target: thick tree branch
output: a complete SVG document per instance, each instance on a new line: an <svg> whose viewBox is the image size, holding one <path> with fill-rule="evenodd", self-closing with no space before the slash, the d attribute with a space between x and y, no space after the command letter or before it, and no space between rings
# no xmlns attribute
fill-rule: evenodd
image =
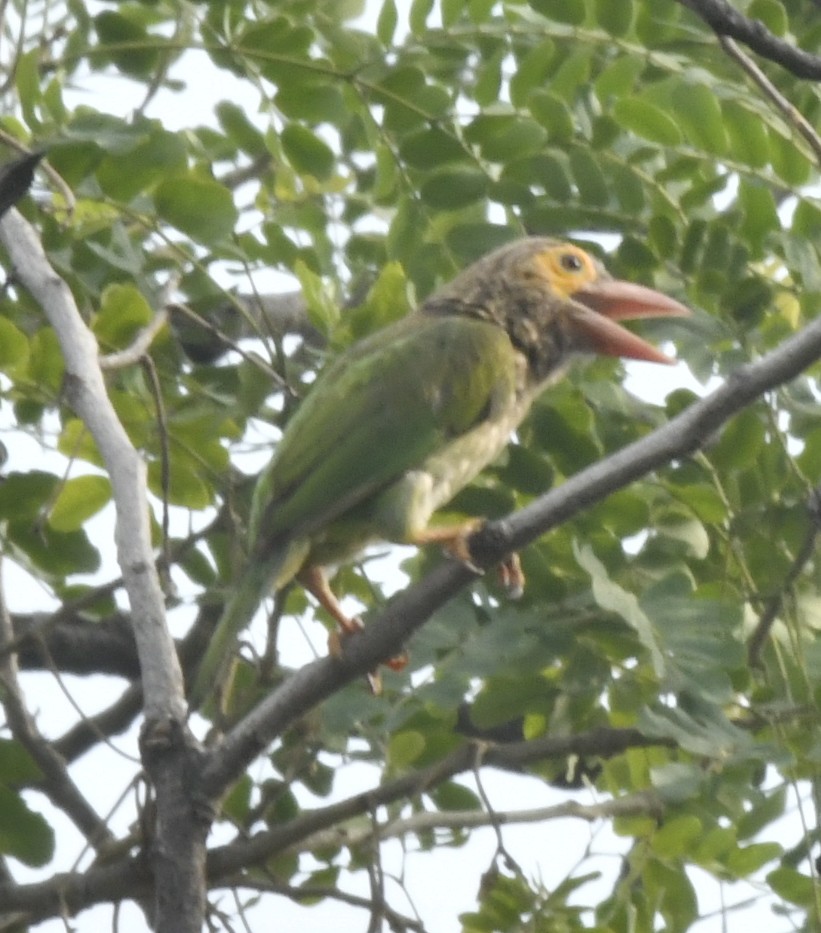
<svg viewBox="0 0 821 933"><path fill-rule="evenodd" d="M733 417L762 394L793 378L821 357L821 317L762 358L737 370L721 387L654 432L579 473L507 519L489 524L471 539L472 551L479 566L490 567L511 551L522 548L546 532L619 489L675 459L689 455ZM379 662L398 653L413 632L475 576L462 562L446 561L418 583L396 596L362 632L345 640L343 657L325 657L302 668L259 704L211 752L202 774L202 789L207 797L218 797L230 783L241 775L246 767L287 725L350 681L373 669Z"/></svg>
<svg viewBox="0 0 821 933"><path fill-rule="evenodd" d="M153 921L158 932L200 933L206 904L204 868L206 825L194 811L189 793L190 770L197 760L196 742L186 727L182 672L166 622L164 598L154 560L147 495L146 466L132 444L108 396L100 366L96 340L82 318L67 284L53 271L34 230L14 208L0 222L0 240L13 264L16 277L44 312L57 337L65 364L64 388L67 399L93 437L110 477L116 514L115 539L118 558L130 604L142 676L143 702L146 718L141 745L144 760L156 792L156 837L153 842L155 916Z"/></svg>
<svg viewBox="0 0 821 933"><path fill-rule="evenodd" d="M728 36L741 42L763 57L775 62L800 78L817 79L821 78L821 58L803 50L777 37L767 30L761 21L748 18L736 9L726 0L677 0L684 6L690 9L705 22L720 36Z"/></svg>
<svg viewBox="0 0 821 933"><path fill-rule="evenodd" d="M454 775L475 770L477 758L477 747L481 747L480 763L485 766L508 767L571 755L611 757L632 748L674 744L669 739L648 737L634 729L608 729L602 728L572 736L547 737L499 746L467 742L441 761L426 768L414 771L335 804L303 814L286 824L216 849L208 855L208 872L211 883L228 884L234 882L236 873L291 847L304 848L304 840L345 820L370 812L375 808L431 789ZM29 922L52 916L76 913L95 904L144 897L150 890L150 878L145 869L144 859L129 857L116 863L92 866L85 872L59 875L45 882L26 885L0 884L0 902L6 911L24 911Z"/></svg>
<svg viewBox="0 0 821 933"><path fill-rule="evenodd" d="M14 637L11 643L17 653L21 669L40 670L56 667L59 671L77 674L104 674L120 676L129 680L139 679L140 671L133 630L128 615L117 613L102 621L92 622L79 614L57 619L41 614L15 614L12 618Z"/></svg>
<svg viewBox="0 0 821 933"><path fill-rule="evenodd" d="M95 338L82 319L67 285L52 269L32 227L12 209L0 222L0 239L13 264L16 276L44 311L59 340L66 367L65 389L72 406L92 434L103 458L111 481L117 516L115 533L118 556L131 606L146 695L146 715L150 718L182 717L185 710L180 667L165 621L164 598L154 564L145 481L145 466L129 439L108 397L98 361L98 350Z"/></svg>

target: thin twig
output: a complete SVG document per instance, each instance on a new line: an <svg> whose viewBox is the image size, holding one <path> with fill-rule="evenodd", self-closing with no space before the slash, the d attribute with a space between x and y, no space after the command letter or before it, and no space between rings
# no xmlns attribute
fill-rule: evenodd
<svg viewBox="0 0 821 933"><path fill-rule="evenodd" d="M719 42L728 55L734 59L778 109L786 121L790 125L805 139L812 149L815 155L817 163L821 166L821 138L801 112L781 93L752 59L741 50L733 39L723 35L718 35Z"/></svg>
<svg viewBox="0 0 821 933"><path fill-rule="evenodd" d="M800 78L817 79L821 78L821 58L795 46L769 32L760 20L751 19L745 16L725 0L677 0L684 6L690 9L708 24L718 36L726 36L739 40L761 56L775 62Z"/></svg>
<svg viewBox="0 0 821 933"><path fill-rule="evenodd" d="M141 362L146 356L150 347L157 335L168 322L168 310L163 307L137 335L130 345L124 349L100 356L99 361L100 367L105 370L121 369Z"/></svg>
<svg viewBox="0 0 821 933"><path fill-rule="evenodd" d="M818 537L821 532L821 486L817 486L811 493L807 505L807 512L810 523L806 536L788 571L778 592L768 601L748 642L748 664L752 667L759 667L761 663L761 653L773 626L783 606L787 594L793 587L804 568L814 555Z"/></svg>

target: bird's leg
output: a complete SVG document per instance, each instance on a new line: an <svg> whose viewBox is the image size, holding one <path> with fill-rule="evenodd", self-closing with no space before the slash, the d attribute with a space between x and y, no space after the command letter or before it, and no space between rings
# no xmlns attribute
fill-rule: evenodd
<svg viewBox="0 0 821 933"><path fill-rule="evenodd" d="M312 565L304 568L298 573L296 578L306 591L312 594L323 608L333 617L340 630L330 633L328 640L329 653L333 657L340 657L342 653L342 638L355 634L365 627L357 616L349 616L343 609L328 581L322 567ZM405 652L390 658L384 663L393 670L398 671L403 670L409 660ZM367 674L369 687L374 695L379 695L382 691L381 678L377 670Z"/></svg>
<svg viewBox="0 0 821 933"><path fill-rule="evenodd" d="M342 633L346 635L354 634L363 628L363 622L357 617L352 617L346 614L331 587L321 566L307 566L298 573L296 578L303 588L314 596L322 607L328 612L337 623Z"/></svg>
<svg viewBox="0 0 821 933"><path fill-rule="evenodd" d="M477 573L484 573L476 563L470 547L470 538L486 524L485 519L472 519L459 524L428 527L414 535L411 543L418 546L437 544L444 548L449 554ZM501 585L512 599L519 599L524 592L525 579L518 554L514 552L506 556L497 566L498 577Z"/></svg>

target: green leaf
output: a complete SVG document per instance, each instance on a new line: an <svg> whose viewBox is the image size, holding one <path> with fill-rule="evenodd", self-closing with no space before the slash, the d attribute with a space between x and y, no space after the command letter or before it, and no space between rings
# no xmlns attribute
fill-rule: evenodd
<svg viewBox="0 0 821 933"><path fill-rule="evenodd" d="M772 166L775 171L789 186L800 186L806 184L812 174L813 168L812 163L793 140L772 129L769 134L769 149Z"/></svg>
<svg viewBox="0 0 821 933"><path fill-rule="evenodd" d="M719 439L710 452L710 459L721 471L732 469L745 469L754 464L766 441L767 430L760 413L752 409L747 409L730 421L724 429Z"/></svg>
<svg viewBox="0 0 821 933"><path fill-rule="evenodd" d="M702 835L703 829L702 821L698 817L691 815L683 815L666 821L663 825L652 837L651 844L654 851L660 856L667 859L675 859L687 854L692 847L694 842Z"/></svg>
<svg viewBox="0 0 821 933"><path fill-rule="evenodd" d="M485 223L457 225L450 230L446 237L447 244L459 261L467 264L474 261L484 254L508 242L514 237L514 233L509 227Z"/></svg>
<svg viewBox="0 0 821 933"><path fill-rule="evenodd" d="M42 777L42 773L37 765L23 745L17 740L4 738L0 738L0 773L2 782L10 785L35 782Z"/></svg>
<svg viewBox="0 0 821 933"><path fill-rule="evenodd" d="M47 524L32 525L29 521L8 526L8 536L16 550L24 555L37 571L55 580L62 580L71 574L94 573L100 568L100 554L91 544L83 531L60 532Z"/></svg>
<svg viewBox="0 0 821 933"><path fill-rule="evenodd" d="M676 118L684 130L686 136L696 145L702 147L709 153L716 155L725 155L728 148L728 139L720 106L713 92L705 84L681 84L674 89L671 99Z"/></svg>
<svg viewBox="0 0 821 933"><path fill-rule="evenodd" d="M425 33L427 26L427 19L432 11L433 7L433 0L412 0L409 18L409 25L412 33L418 36Z"/></svg>
<svg viewBox="0 0 821 933"><path fill-rule="evenodd" d="M743 159L750 167L763 168L770 161L770 140L766 126L760 115L754 112L735 100L726 100L721 103L722 112L729 138L731 150L735 158Z"/></svg>
<svg viewBox="0 0 821 933"><path fill-rule="evenodd" d="M149 190L171 175L176 176L186 170L186 149L183 140L176 134L161 130L153 132L146 138L135 140L136 144L124 151L109 151L97 168L96 177L103 190L112 198L128 203L141 193ZM118 150L123 148L126 141L122 140Z"/></svg>
<svg viewBox="0 0 821 933"><path fill-rule="evenodd" d="M588 150L574 147L569 154L570 167L582 202L586 204L600 207L608 203L609 197L608 186L604 175L598 163Z"/></svg>
<svg viewBox="0 0 821 933"><path fill-rule="evenodd" d="M595 0L595 16L598 23L611 34L618 37L626 35L631 29L634 15L633 0L619 0L615 2L611 0Z"/></svg>
<svg viewBox="0 0 821 933"><path fill-rule="evenodd" d="M339 321L340 315L338 304L331 293L327 289L321 277L311 270L303 260L299 259L294 265L294 273L299 280L303 297L311 323L321 331L326 334L330 333Z"/></svg>
<svg viewBox="0 0 821 933"><path fill-rule="evenodd" d="M483 172L465 167L461 168L443 169L427 177L420 190L423 201L440 210L451 210L463 207L480 200L486 195L489 184L489 177Z"/></svg>
<svg viewBox="0 0 821 933"><path fill-rule="evenodd" d="M40 66L41 58L40 51L36 47L16 57L14 72L14 80L25 120L29 127L36 129L42 125L38 113L38 105L42 98Z"/></svg>
<svg viewBox="0 0 821 933"><path fill-rule="evenodd" d="M789 29L789 20L784 5L778 0L752 0L747 10L747 16L753 19L759 20L763 23L767 30L777 36L785 36Z"/></svg>
<svg viewBox="0 0 821 933"><path fill-rule="evenodd" d="M266 151L264 136L249 118L245 109L230 101L222 100L216 104L215 113L220 126L236 145L243 151L252 156L260 155ZM287 88L280 88L276 99L277 105L285 112L280 96Z"/></svg>
<svg viewBox="0 0 821 933"><path fill-rule="evenodd" d="M426 740L423 734L415 730L407 730L393 734L389 742L387 752L387 759L391 767L396 770L402 770L410 766L425 751Z"/></svg>
<svg viewBox="0 0 821 933"><path fill-rule="evenodd" d="M94 17L95 28L103 49L108 45L107 56L122 72L138 78L149 75L157 69L159 58L159 48L164 42L158 35L149 35L144 26L137 22L133 16L123 15L120 11L106 10Z"/></svg>
<svg viewBox="0 0 821 933"><path fill-rule="evenodd" d="M527 101L533 91L549 82L549 70L554 57L555 49L555 43L551 38L547 38L529 48L525 55L521 57L515 72L510 78L509 89L511 102L516 109L520 109Z"/></svg>
<svg viewBox="0 0 821 933"><path fill-rule="evenodd" d="M0 517L6 520L34 522L39 518L59 481L57 477L52 474L32 469L25 473L12 472L5 475L0 486Z"/></svg>
<svg viewBox="0 0 821 933"><path fill-rule="evenodd" d="M778 819L783 816L787 803L787 792L785 787L771 789L765 794L740 816L735 827L739 839L743 840L752 838Z"/></svg>
<svg viewBox="0 0 821 933"><path fill-rule="evenodd" d="M498 101L502 82L502 68L507 52L507 48L501 44L493 54L478 66L476 79L473 91L474 100L481 106L488 106Z"/></svg>
<svg viewBox="0 0 821 933"><path fill-rule="evenodd" d="M636 97L623 97L615 102L613 110L615 117L624 129L635 133L645 139L664 146L676 146L681 144L682 138L681 132L676 121L660 108L651 103Z"/></svg>
<svg viewBox="0 0 821 933"><path fill-rule="evenodd" d="M717 860L725 858L727 854L736 847L736 834L733 827L714 826L702 836L694 850L691 850L692 857L695 862L708 866Z"/></svg>
<svg viewBox="0 0 821 933"><path fill-rule="evenodd" d="M402 265L394 260L384 264L377 279L371 287L362 309L357 309L356 320L355 337L359 338L404 316L411 310L408 291L408 282Z"/></svg>
<svg viewBox="0 0 821 933"><path fill-rule="evenodd" d="M740 206L744 213L744 221L741 231L750 244L755 254L761 254L766 238L771 234L780 230L781 226L772 192L768 187L755 184L742 177L739 182L738 198Z"/></svg>
<svg viewBox="0 0 821 933"><path fill-rule="evenodd" d="M473 811L482 809L482 802L474 792L465 786L454 781L445 781L433 789L430 793L431 798L439 810L448 811Z"/></svg>
<svg viewBox="0 0 821 933"><path fill-rule="evenodd" d="M59 342L55 333L51 328L46 327L37 331L29 342L28 376L41 391L51 394L56 395L61 391L65 366Z"/></svg>
<svg viewBox="0 0 821 933"><path fill-rule="evenodd" d="M703 524L698 520L682 516L675 512L659 514L657 518L657 527L659 532L668 538L673 539L685 545L689 554L696 559L701 560L705 559L709 553L710 543L710 538Z"/></svg>
<svg viewBox="0 0 821 933"><path fill-rule="evenodd" d="M575 26L579 26L584 22L586 15L586 8L584 0L528 0L530 6L550 20Z"/></svg>
<svg viewBox="0 0 821 933"><path fill-rule="evenodd" d="M810 908L815 902L817 882L814 878L802 874L791 867L780 867L768 873L766 877L766 881L776 895L789 902L805 908ZM773 857L778 857L776 853Z"/></svg>
<svg viewBox="0 0 821 933"><path fill-rule="evenodd" d="M137 333L153 319L153 311L143 296L136 287L130 284L111 284L104 290L101 300L100 308L94 319L92 328L104 352L125 347L129 345Z"/></svg>
<svg viewBox="0 0 821 933"><path fill-rule="evenodd" d="M574 134L574 121L570 110L562 99L544 90L537 90L532 93L528 99L528 105L531 113L536 120L547 129L549 139L554 142L564 142L571 139Z"/></svg>
<svg viewBox="0 0 821 933"><path fill-rule="evenodd" d="M238 213L229 190L215 181L190 175L177 175L165 179L158 186L154 194L154 201L158 214L172 225L196 241L208 244L216 243L231 235L238 218Z"/></svg>
<svg viewBox="0 0 821 933"><path fill-rule="evenodd" d="M158 460L151 461L148 465L148 485L151 492L160 499L166 499L170 504L192 509L203 509L213 504L214 497L213 488L204 480L202 468L194 465L184 457L172 455L168 487L165 487L162 466Z"/></svg>
<svg viewBox="0 0 821 933"><path fill-rule="evenodd" d="M465 130L465 139L480 146L483 157L493 162L506 162L509 158L518 157L526 153L540 151L546 143L548 134L542 126L534 120L508 115L503 116L480 116L475 118Z"/></svg>
<svg viewBox="0 0 821 933"><path fill-rule="evenodd" d="M784 850L780 844L774 842L753 844L731 851L726 861L728 869L741 878L760 870L765 864L781 856Z"/></svg>
<svg viewBox="0 0 821 933"><path fill-rule="evenodd" d="M54 852L54 831L43 816L30 810L19 794L4 786L0 786L0 853L10 856L31 867L39 867L48 863Z"/></svg>
<svg viewBox="0 0 821 933"><path fill-rule="evenodd" d="M95 514L110 501L112 492L110 482L106 477L94 475L85 475L68 479L63 483L59 493L49 512L49 523L55 530L64 532L78 530L88 518Z"/></svg>
<svg viewBox="0 0 821 933"><path fill-rule="evenodd" d="M599 73L595 80L594 85L596 93L602 103L607 103L611 97L621 98L631 93L638 77L644 69L645 63L640 57L624 55L617 58Z"/></svg>
<svg viewBox="0 0 821 933"><path fill-rule="evenodd" d="M548 682L541 674L522 672L517 676L497 676L489 679L471 706L470 717L473 725L481 729L494 727L512 721L528 713L549 713L555 699Z"/></svg>
<svg viewBox="0 0 821 933"><path fill-rule="evenodd" d="M441 0L440 5L443 24L446 28L453 26L458 20L468 0Z"/></svg>
<svg viewBox="0 0 821 933"><path fill-rule="evenodd" d="M660 678L664 676L665 668L664 658L650 620L642 610L636 597L611 580L604 565L598 560L589 545L581 547L574 540L573 553L578 563L591 577L593 596L599 606L620 616L636 631L642 644L649 652L655 675Z"/></svg>
<svg viewBox="0 0 821 933"><path fill-rule="evenodd" d="M29 344L25 334L6 318L0 316L0 370L12 376L24 372L29 360Z"/></svg>
<svg viewBox="0 0 821 933"><path fill-rule="evenodd" d="M400 156L414 168L425 169L439 167L448 162L459 161L470 161L468 151L454 134L438 126L433 126L408 134L400 145Z"/></svg>
<svg viewBox="0 0 821 933"><path fill-rule="evenodd" d="M290 122L283 130L280 138L284 151L294 168L302 174L311 175L320 181L327 181L333 175L336 159L335 155L331 147L304 125Z"/></svg>
<svg viewBox="0 0 821 933"><path fill-rule="evenodd" d="M397 10L395 0L384 0L377 19L377 23L376 32L379 39L385 46L391 46L398 21Z"/></svg>

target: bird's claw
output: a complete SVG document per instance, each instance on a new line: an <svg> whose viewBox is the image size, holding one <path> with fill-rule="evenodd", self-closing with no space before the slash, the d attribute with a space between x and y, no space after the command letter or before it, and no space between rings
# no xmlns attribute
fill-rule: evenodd
<svg viewBox="0 0 821 933"><path fill-rule="evenodd" d="M521 598L523 594L526 580L518 553L513 551L503 559L497 566L498 579L510 599L517 600Z"/></svg>

